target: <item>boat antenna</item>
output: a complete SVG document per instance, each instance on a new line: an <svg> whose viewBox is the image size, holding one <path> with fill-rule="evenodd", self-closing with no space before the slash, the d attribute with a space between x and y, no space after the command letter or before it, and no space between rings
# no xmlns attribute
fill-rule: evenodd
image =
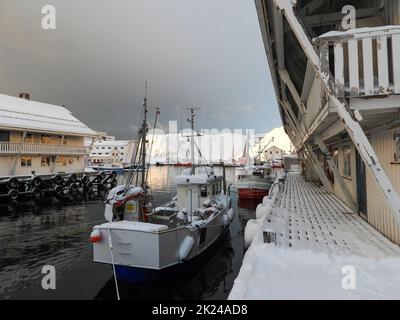
<svg viewBox="0 0 400 320"><path fill-rule="evenodd" d="M142 148L141 150L142 154L141 158L142 162L142 175L141 186L145 192L146 190L146 141L146 137L148 129L147 120L147 115L148 111L147 106L147 87L148 85L146 80L145 85L145 96L143 104L144 116L141 131L142 135L141 140L142 138Z"/></svg>
<svg viewBox="0 0 400 320"><path fill-rule="evenodd" d="M190 118L187 119L187 120L191 125L191 135L190 139L191 153L192 173L192 175L195 175L195 143L194 138L195 132L194 134L195 124L195 111L199 109L197 108L189 108L190 112Z"/></svg>

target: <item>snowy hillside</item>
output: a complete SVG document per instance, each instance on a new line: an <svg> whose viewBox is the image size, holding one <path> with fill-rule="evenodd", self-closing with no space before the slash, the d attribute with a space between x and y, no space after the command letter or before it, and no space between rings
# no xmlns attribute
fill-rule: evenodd
<svg viewBox="0 0 400 320"><path fill-rule="evenodd" d="M195 137L196 149L196 162L216 162L223 161L228 163L232 163L232 159L238 160L243 154L248 139L246 134L238 134L230 132L225 133L221 132L216 134L210 133ZM149 146L151 149L151 163L159 162L164 163L171 162L169 163L186 162L190 161L190 149L189 132L181 134L154 134L154 140L151 132L148 136ZM267 144L273 135L275 139L270 146L274 145L286 151L290 151L290 141L282 128L277 128L266 134L261 144ZM256 152L256 140L253 134L250 138L250 143L252 146L250 149L250 156L254 156L253 151ZM201 150L202 157L200 156L198 150Z"/></svg>

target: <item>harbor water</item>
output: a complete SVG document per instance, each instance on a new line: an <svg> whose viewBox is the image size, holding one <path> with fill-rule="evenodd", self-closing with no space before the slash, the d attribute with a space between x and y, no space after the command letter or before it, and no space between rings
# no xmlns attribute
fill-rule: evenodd
<svg viewBox="0 0 400 320"><path fill-rule="evenodd" d="M92 262L92 246L88 239L93 226L104 222L104 205L100 202L92 202L55 209L44 208L38 212L0 213L0 299L117 299L111 266ZM239 272L244 254L243 238L246 222L255 217L255 203L238 203L237 196L233 191L232 204L235 210L235 217L228 232L193 266L177 277L160 282L142 285L131 285L119 284L121 298L134 300L149 299L226 299ZM171 199L175 193L173 180L181 169L173 167L150 167L149 180L156 205L160 205ZM54 266L56 271L56 290L43 290L42 285L42 268L47 265ZM226 169L228 183L235 183L235 168ZM216 173L221 175L221 169L216 168Z"/></svg>

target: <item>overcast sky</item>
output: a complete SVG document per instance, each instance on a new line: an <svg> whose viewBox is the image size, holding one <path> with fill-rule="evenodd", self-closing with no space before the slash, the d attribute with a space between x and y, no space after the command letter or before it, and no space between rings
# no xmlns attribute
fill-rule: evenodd
<svg viewBox="0 0 400 320"><path fill-rule="evenodd" d="M183 120L182 108L194 106L200 107L198 126L204 128L249 128L264 132L281 125L253 0L28 0L0 0L0 93L15 95L22 91L31 93L32 99L60 105L66 105L78 118L97 131L105 131L120 138L130 138L135 135L143 98L145 80L149 81L149 105L161 107L161 124L165 127L169 120ZM54 5L57 11L57 30L45 31L41 28L41 8L47 4Z"/></svg>

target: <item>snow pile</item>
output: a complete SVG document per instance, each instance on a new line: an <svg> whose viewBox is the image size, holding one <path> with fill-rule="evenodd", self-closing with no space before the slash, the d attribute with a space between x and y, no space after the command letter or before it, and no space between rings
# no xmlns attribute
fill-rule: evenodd
<svg viewBox="0 0 400 320"><path fill-rule="evenodd" d="M275 247L274 245L262 244L256 244L251 247L247 253L241 271L229 296L230 300L252 299L256 300L265 299L295 299L316 299L327 300L348 299L352 300L363 299L400 299L400 276L399 272L400 258L388 258L377 260L370 258L351 256L329 255L325 253L318 253L307 250L296 250ZM355 281L349 280L351 275L348 268L354 267L355 273ZM355 289L351 289L354 283Z"/></svg>
<svg viewBox="0 0 400 320"><path fill-rule="evenodd" d="M108 229L112 230L114 229L119 230L136 231L153 233L156 232L160 232L168 230L168 227L165 225L160 225L148 223L139 222L131 221L116 221L118 222L113 222L107 223L97 226L93 227L96 229Z"/></svg>

